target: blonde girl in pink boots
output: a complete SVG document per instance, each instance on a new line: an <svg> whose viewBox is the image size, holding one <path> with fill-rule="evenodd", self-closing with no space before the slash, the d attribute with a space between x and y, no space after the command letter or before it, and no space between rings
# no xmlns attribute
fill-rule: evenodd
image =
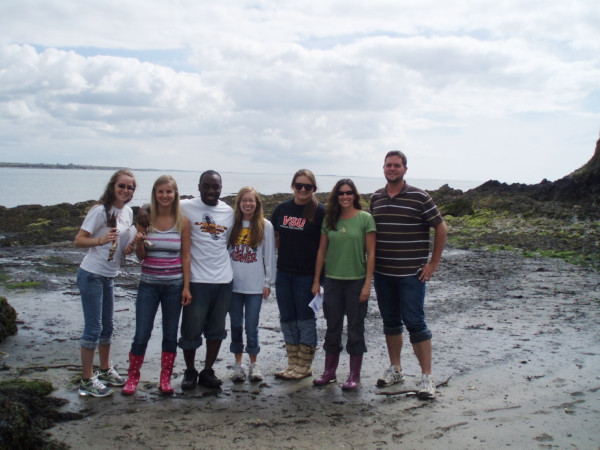
<svg viewBox="0 0 600 450"><path fill-rule="evenodd" d="M178 326L182 307L190 304L192 299L189 288L190 268L190 222L181 215L178 188L175 179L167 174L157 179L153 186L150 207L150 225L146 228L138 226L138 232L135 238L137 258L142 262L141 277L136 302L136 330L129 356L130 364L128 378L121 392L125 395L133 395L140 380L140 371L153 327L155 316L159 306L161 307L163 331L160 381L159 386L160 391L165 394L173 393L171 378L176 355Z"/></svg>

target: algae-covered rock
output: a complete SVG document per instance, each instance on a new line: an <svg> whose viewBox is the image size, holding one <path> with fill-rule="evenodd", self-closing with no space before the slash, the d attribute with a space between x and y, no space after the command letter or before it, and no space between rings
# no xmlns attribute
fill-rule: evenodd
<svg viewBox="0 0 600 450"><path fill-rule="evenodd" d="M52 440L47 432L43 431L53 426L55 422L77 419L82 418L81 414L70 412L66 413L60 412L56 409L65 404L66 400L48 396L53 390L52 384L46 381L36 380L31 381L20 379L14 379L0 383L0 449L64 449L68 448L65 444Z"/></svg>
<svg viewBox="0 0 600 450"><path fill-rule="evenodd" d="M473 201L467 198L462 197L449 202L440 206L440 211L443 216L450 215L455 217L459 217L467 215L472 215L474 212Z"/></svg>
<svg viewBox="0 0 600 450"><path fill-rule="evenodd" d="M13 335L17 332L16 319L17 314L13 307L9 304L6 298L0 296L0 343L9 335Z"/></svg>

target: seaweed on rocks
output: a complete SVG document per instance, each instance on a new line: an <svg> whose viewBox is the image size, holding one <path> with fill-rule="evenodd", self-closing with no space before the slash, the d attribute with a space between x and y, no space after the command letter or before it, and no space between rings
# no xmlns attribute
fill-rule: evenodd
<svg viewBox="0 0 600 450"><path fill-rule="evenodd" d="M10 305L5 297L0 297L0 342L2 342L7 336L17 334L16 316L17 316L15 309Z"/></svg>
<svg viewBox="0 0 600 450"><path fill-rule="evenodd" d="M56 409L67 403L67 400L48 396L53 390L52 384L46 381L36 380L26 380L18 378L0 383L0 449L25 448L46 449L51 450L68 448L65 444L51 439L49 435L45 430L51 427L57 422L82 418L82 414L71 412L61 412Z"/></svg>

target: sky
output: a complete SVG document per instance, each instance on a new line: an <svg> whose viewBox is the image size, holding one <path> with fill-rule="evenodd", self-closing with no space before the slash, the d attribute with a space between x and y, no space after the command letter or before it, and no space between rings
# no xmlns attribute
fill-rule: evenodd
<svg viewBox="0 0 600 450"><path fill-rule="evenodd" d="M397 148L408 156L407 179L486 180L527 183L560 179L591 159L600 131L600 2L596 0L454 0L371 0L364 2L313 0L203 0L104 0L96 2L77 0L3 0L0 4L0 162L83 164L145 168L292 174L301 167L319 174L382 176L384 153Z"/></svg>

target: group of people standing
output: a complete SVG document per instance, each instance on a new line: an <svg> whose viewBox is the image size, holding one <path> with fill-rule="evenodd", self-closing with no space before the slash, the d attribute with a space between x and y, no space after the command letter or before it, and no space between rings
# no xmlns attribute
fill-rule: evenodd
<svg viewBox="0 0 600 450"><path fill-rule="evenodd" d="M318 342L316 316L310 301L321 293L327 328L324 343L325 367L321 376L312 381L316 387L335 382L342 345L344 316L348 317L346 350L350 356L350 374L341 389L354 390L359 386L363 355L367 350L363 331L373 279L383 323L390 364L376 384L384 387L404 381L400 358L405 326L423 374L417 390L420 398L430 399L435 396L435 385L431 372L431 333L426 325L424 309L425 287L439 264L446 237L446 226L431 197L424 191L406 184L404 178L407 168L406 156L398 150L387 153L383 168L387 185L372 195L369 212L363 210L359 193L352 179L338 180L324 206L316 199L317 183L314 174L305 168L296 172L292 180L293 198L276 206L269 220L264 218L260 195L253 187L244 187L238 192L233 209L220 200L223 179L215 170L202 173L198 186L200 197L181 201L175 180L169 176L160 177L153 186L151 203L138 211L137 227L133 227L133 213L127 205L136 188L134 175L126 169L114 173L99 204L90 210L75 240L75 246L90 247L77 274L85 321L81 345L83 374L79 389L80 395L104 396L112 394L111 386L123 386L122 394L134 394L156 313L161 306L163 325L160 392L172 393L171 379L177 346L182 349L186 366L181 387L185 391L199 384L213 389L223 384L212 369L226 334L226 317L229 312L231 336L230 350L234 356L233 382L263 380L257 360L260 351L258 327L261 305L275 287L288 365L273 376L295 381L312 375L312 365ZM129 356L128 380L124 380L111 365L109 352L113 328L113 280L125 255L135 251L143 266L136 302L136 329ZM195 366L196 352L205 338L205 367L199 372ZM96 347L100 357L100 371L93 373L93 360ZM429 258L429 228L435 229L433 249ZM243 352L249 354L249 366L243 364ZM181 315L180 338L176 335Z"/></svg>

